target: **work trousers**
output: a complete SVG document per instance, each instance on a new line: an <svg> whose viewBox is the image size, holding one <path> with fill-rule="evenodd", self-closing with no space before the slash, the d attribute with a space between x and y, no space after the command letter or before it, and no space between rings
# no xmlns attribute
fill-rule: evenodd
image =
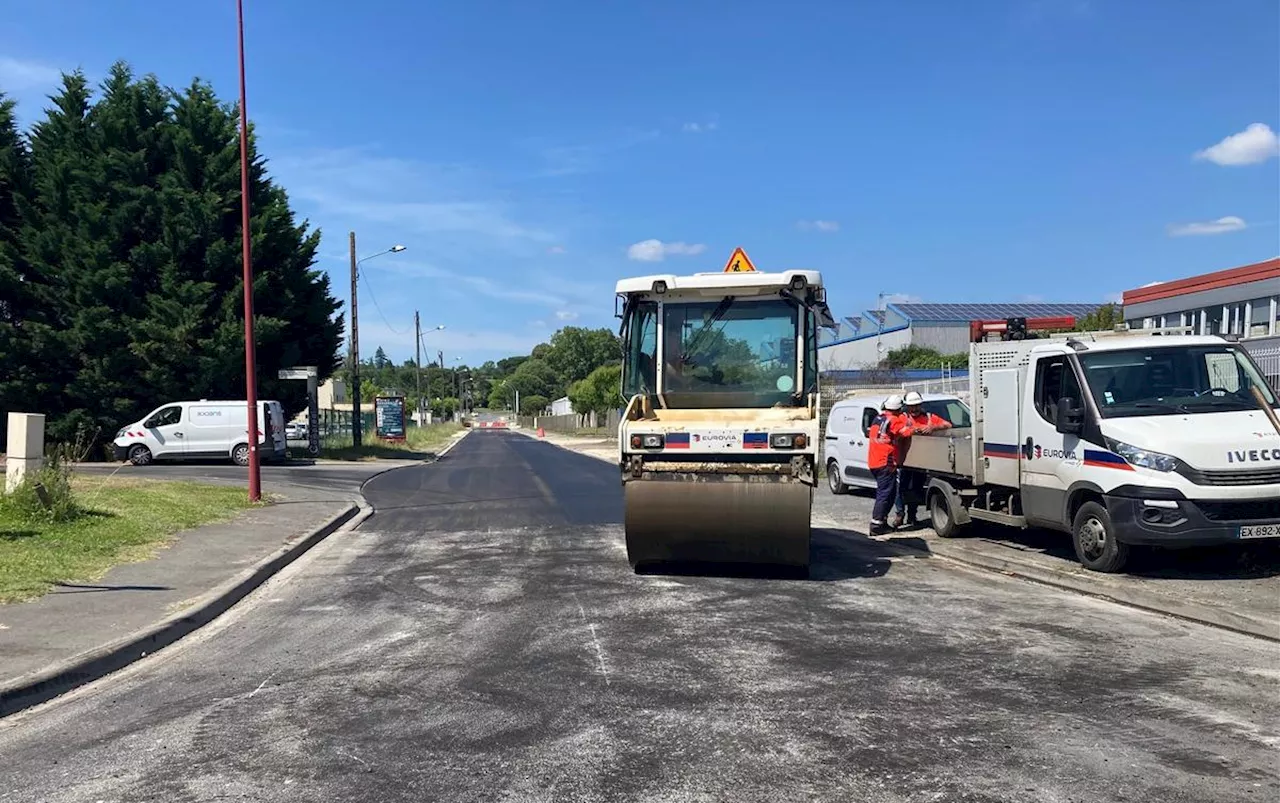
<svg viewBox="0 0 1280 803"><path fill-rule="evenodd" d="M895 500L897 491L897 470L895 466L890 465L872 469L871 472L876 481L876 494L871 519L873 524L884 524Z"/></svg>
<svg viewBox="0 0 1280 803"><path fill-rule="evenodd" d="M922 503L922 495L924 476L921 472L906 468L899 468L898 473L898 485L894 508L899 517L905 517L905 511L909 509L914 519L917 507Z"/></svg>

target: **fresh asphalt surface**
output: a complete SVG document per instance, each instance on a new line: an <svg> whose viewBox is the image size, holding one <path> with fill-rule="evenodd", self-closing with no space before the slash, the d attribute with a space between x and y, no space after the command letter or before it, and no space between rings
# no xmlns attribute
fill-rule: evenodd
<svg viewBox="0 0 1280 803"><path fill-rule="evenodd" d="M784 801L1265 801L1280 795L1277 645L955 566L936 558L896 556L892 548L847 531L816 531L814 580L634 575L627 565L620 524L623 507L616 468L514 433L473 432L439 463L382 473L363 488L378 513L358 531L331 537L215 624L121 674L0 723L0 801Z"/></svg>

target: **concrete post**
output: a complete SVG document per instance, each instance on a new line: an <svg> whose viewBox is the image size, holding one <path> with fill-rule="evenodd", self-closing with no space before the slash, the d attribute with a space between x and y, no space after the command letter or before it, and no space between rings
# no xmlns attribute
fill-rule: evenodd
<svg viewBox="0 0 1280 803"><path fill-rule="evenodd" d="M44 440L45 416L40 414L9 412L7 426L6 493L11 493L21 484L28 472L38 471L44 465Z"/></svg>

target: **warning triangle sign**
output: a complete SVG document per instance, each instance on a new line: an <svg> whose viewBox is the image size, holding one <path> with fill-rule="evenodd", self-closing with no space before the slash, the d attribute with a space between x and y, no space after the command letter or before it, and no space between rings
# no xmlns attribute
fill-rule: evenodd
<svg viewBox="0 0 1280 803"><path fill-rule="evenodd" d="M726 264L723 272L756 272L756 268L742 248L736 248Z"/></svg>

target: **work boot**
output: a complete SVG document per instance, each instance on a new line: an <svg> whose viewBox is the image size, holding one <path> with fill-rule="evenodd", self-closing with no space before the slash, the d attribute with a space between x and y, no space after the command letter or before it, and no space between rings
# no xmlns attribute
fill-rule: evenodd
<svg viewBox="0 0 1280 803"><path fill-rule="evenodd" d="M886 526L884 522L873 520L870 522L869 533L871 535L882 535L891 532L890 528Z"/></svg>
<svg viewBox="0 0 1280 803"><path fill-rule="evenodd" d="M905 522L908 527L918 527L918 522L916 510L912 509L906 513Z"/></svg>
<svg viewBox="0 0 1280 803"><path fill-rule="evenodd" d="M889 527L892 529L896 529L901 526L903 522L903 518L901 514L896 514L889 520Z"/></svg>

